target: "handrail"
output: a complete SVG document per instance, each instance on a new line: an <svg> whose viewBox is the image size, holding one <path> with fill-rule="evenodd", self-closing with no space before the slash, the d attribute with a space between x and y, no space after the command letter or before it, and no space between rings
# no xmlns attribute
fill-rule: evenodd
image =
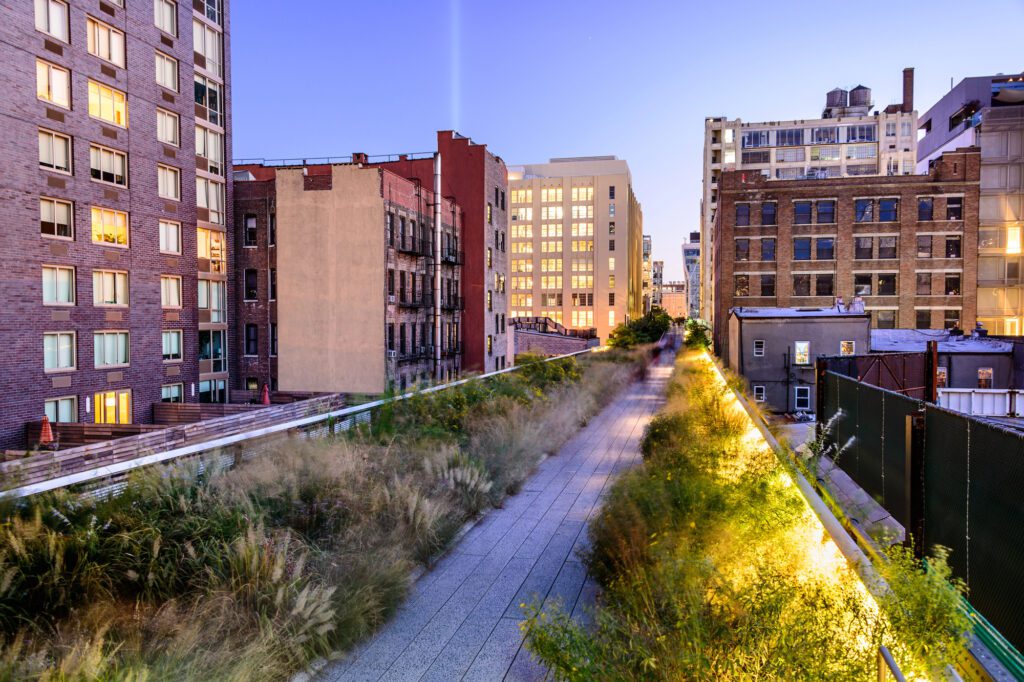
<svg viewBox="0 0 1024 682"><path fill-rule="evenodd" d="M257 429L185 446L62 476L35 483L0 491L0 499L17 499L88 482L113 477L139 468L212 451L249 440L260 438L323 422L351 417L366 413L392 402L405 400L415 396L432 393L518 370L525 365L516 365L511 367L423 389L412 391L396 396L300 418ZM549 362L593 352L596 348L589 348L584 350L544 359L543 362Z"/></svg>
<svg viewBox="0 0 1024 682"><path fill-rule="evenodd" d="M886 682L891 678L897 682L906 682L906 679L887 647L881 646L878 651L878 682Z"/></svg>

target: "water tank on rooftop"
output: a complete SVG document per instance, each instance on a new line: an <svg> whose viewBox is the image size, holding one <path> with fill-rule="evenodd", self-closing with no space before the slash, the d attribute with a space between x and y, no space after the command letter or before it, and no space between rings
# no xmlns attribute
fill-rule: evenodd
<svg viewBox="0 0 1024 682"><path fill-rule="evenodd" d="M869 106L871 103L871 89L859 84L857 87L850 91L849 104L851 107L864 106Z"/></svg>
<svg viewBox="0 0 1024 682"><path fill-rule="evenodd" d="M827 93L826 98L826 106L831 108L834 107L846 107L847 105L848 92L840 88L835 88Z"/></svg>

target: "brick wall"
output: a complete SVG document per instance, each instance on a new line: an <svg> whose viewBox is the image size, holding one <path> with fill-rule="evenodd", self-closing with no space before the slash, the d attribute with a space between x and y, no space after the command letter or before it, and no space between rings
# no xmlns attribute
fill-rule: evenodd
<svg viewBox="0 0 1024 682"><path fill-rule="evenodd" d="M585 350L592 345L596 345L597 339L588 339L516 329L514 333L516 355L530 353L545 356L557 356Z"/></svg>

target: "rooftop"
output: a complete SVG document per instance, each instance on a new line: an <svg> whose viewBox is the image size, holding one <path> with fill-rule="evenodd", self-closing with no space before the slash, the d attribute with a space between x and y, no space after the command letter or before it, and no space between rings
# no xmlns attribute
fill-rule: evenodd
<svg viewBox="0 0 1024 682"><path fill-rule="evenodd" d="M871 334L871 352L917 352L926 350L928 341L938 341L938 353L1011 353L1013 346L1012 342L985 337L972 336L968 334L953 336L946 330L884 329L872 329Z"/></svg>
<svg viewBox="0 0 1024 682"><path fill-rule="evenodd" d="M734 307L730 312L737 317L744 318L776 319L781 318L819 318L828 317L859 318L869 318L868 313L861 311L841 310L836 307L820 308L794 308L764 307L760 308L750 307Z"/></svg>

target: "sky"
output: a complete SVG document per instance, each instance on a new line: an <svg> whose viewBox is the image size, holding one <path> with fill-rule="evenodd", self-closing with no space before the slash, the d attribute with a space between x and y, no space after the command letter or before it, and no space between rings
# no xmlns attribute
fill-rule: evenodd
<svg viewBox="0 0 1024 682"><path fill-rule="evenodd" d="M916 67L915 107L921 113L950 89L950 79L1024 71L1019 28L1024 25L1024 0L984 0L972 3L931 0L750 2L521 0L513 3L485 0L234 0L231 4L233 158L300 158L433 151L437 130L454 129L484 144L512 166L568 156L615 155L628 161L644 215L644 232L652 235L654 259L665 261L665 281L682 277L681 245L690 231L699 229L704 118L724 116L752 121L819 117L827 90L863 84L871 88L877 107L900 101L903 67Z"/></svg>

